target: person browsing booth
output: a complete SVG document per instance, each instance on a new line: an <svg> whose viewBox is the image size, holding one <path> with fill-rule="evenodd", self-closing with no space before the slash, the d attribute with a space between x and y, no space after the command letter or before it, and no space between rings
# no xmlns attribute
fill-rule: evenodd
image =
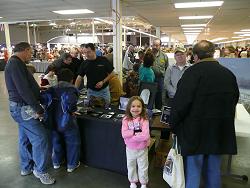
<svg viewBox="0 0 250 188"><path fill-rule="evenodd" d="M168 66L168 59L167 55L162 52L161 49L161 40L159 39L154 39L152 47L152 51L155 56L155 60L153 65L152 68L154 72L155 76L155 82L157 82L158 86L155 101L155 108L160 110L162 109L163 99L162 95L164 86L164 78L165 72Z"/></svg>
<svg viewBox="0 0 250 188"><path fill-rule="evenodd" d="M220 170L221 162L221 156L225 154L233 155L237 153L237 147L234 120L236 107L239 97L239 91L235 75L229 70L220 64L217 60L213 59L215 48L214 44L209 41L203 40L194 45L193 51L195 64L188 68L184 73L179 81L172 105L170 116L170 126L172 130L177 136L184 162L185 180L186 188L199 188L200 184L200 177L203 175L205 187L210 188L221 188L221 174Z"/></svg>
<svg viewBox="0 0 250 188"><path fill-rule="evenodd" d="M77 103L79 95L77 88L73 85L73 81L74 75L72 71L66 68L58 72L58 84L54 86L43 92L41 96L47 109L46 114L48 118L45 122L47 124L52 124L52 131L51 135L52 139L52 148L53 146L52 160L54 169L59 169L66 158L67 164L67 172L72 172L80 166L80 136L79 129L77 123L76 116L77 112Z"/></svg>
<svg viewBox="0 0 250 188"><path fill-rule="evenodd" d="M89 100L90 96L99 97L105 99L105 102L109 104L110 102L109 80L113 75L113 69L114 69L112 65L105 57L101 56L96 56L95 47L93 43L87 43L89 44L85 44L83 48L83 52L87 59L86 59L85 63L82 63L75 84L75 85L78 89L82 81L82 79L86 74L87 78L87 89L88 87L87 94Z"/></svg>
<svg viewBox="0 0 250 188"><path fill-rule="evenodd" d="M39 86L36 81L32 75L27 69L25 63L31 60L32 54L32 49L29 43L25 42L20 42L15 46L14 51L14 55L12 55L5 67L5 77L6 87L8 91L9 97L9 101L10 113L13 119L17 122L18 126L19 136L19 153L21 173L19 173L23 176L27 176L33 173L35 177L40 179L43 184L55 184L55 179L50 176L47 172L47 168L49 151L49 137L46 129L40 120L44 114L44 110L39 101L40 95L40 90Z"/></svg>
<svg viewBox="0 0 250 188"><path fill-rule="evenodd" d="M186 49L183 47L178 47L175 49L174 56L176 63L171 66L168 67L165 73L164 82L164 87L167 91L167 93L166 93L168 96L167 106L171 107L171 103L174 97L177 87L178 82L182 76L186 69L188 69L191 65L191 64L187 62L187 58ZM165 139L167 140L169 139L170 131L166 129L161 131L161 139Z"/></svg>
<svg viewBox="0 0 250 188"><path fill-rule="evenodd" d="M165 73L164 82L164 86L167 91L168 96L169 98L168 105L172 106L171 105L170 103L174 96L176 91L178 82L182 76L186 69L188 69L191 65L191 64L187 62L187 58L186 49L183 47L178 47L175 49L174 56L176 63L171 66L168 67Z"/></svg>

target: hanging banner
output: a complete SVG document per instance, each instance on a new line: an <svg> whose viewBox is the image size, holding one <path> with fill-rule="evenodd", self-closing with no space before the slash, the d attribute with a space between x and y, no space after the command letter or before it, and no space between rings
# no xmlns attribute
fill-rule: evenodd
<svg viewBox="0 0 250 188"><path fill-rule="evenodd" d="M234 73L236 77L240 92L240 98L239 102L242 103L248 112L249 114L250 112L250 76L249 72L250 68L250 58L218 58L217 60L224 66L226 67Z"/></svg>

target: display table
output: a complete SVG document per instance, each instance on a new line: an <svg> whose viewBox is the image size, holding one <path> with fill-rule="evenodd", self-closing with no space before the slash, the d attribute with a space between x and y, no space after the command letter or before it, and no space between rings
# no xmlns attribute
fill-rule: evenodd
<svg viewBox="0 0 250 188"><path fill-rule="evenodd" d="M150 122L150 129L153 130L163 130L167 129L169 130L171 129L169 125L161 122L160 121L161 116L159 115L157 116L153 116L152 120Z"/></svg>
<svg viewBox="0 0 250 188"><path fill-rule="evenodd" d="M108 170L120 173L120 174L127 175L126 156L126 147L123 139L121 133L121 125L122 127L121 119L104 119L97 117L93 117L89 115L85 114L78 117L78 123L80 131L81 139L81 147L82 155L81 159L84 164L94 167ZM163 124L159 122L161 116L155 116L150 123L150 129L159 129L157 130L165 129L169 129L168 125ZM117 113L121 113L121 111L113 110Z"/></svg>
<svg viewBox="0 0 250 188"><path fill-rule="evenodd" d="M111 119L104 119L88 116L90 115L84 115L78 118L78 123L80 130L81 140L82 156L82 160L84 164L94 167L108 170L120 173L121 174L127 175L126 156L126 148L121 133L121 120L115 121Z"/></svg>
<svg viewBox="0 0 250 188"><path fill-rule="evenodd" d="M245 137L250 137L250 131L249 127L250 117L249 113L248 113L242 104L237 104L236 109L235 126L236 136ZM244 181L248 181L248 177L247 175L243 175L233 174L231 170L232 160L232 155L229 155L227 163L227 167L226 171L223 175L231 177L238 179L240 179Z"/></svg>
<svg viewBox="0 0 250 188"><path fill-rule="evenodd" d="M5 66L6 64L4 60L5 59L0 59L0 71L4 71Z"/></svg>

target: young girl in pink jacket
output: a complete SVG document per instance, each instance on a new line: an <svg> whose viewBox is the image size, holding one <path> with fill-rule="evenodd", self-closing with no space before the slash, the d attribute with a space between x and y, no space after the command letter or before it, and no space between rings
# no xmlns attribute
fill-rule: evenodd
<svg viewBox="0 0 250 188"><path fill-rule="evenodd" d="M126 146L127 165L128 171L128 178L130 182L130 188L137 188L136 182L137 184L138 180L141 184L141 188L146 188L148 181L148 147L150 142L149 123L146 112L146 109L143 100L138 96L134 96L130 98L130 99L127 105L126 111L126 115L123 119L122 124L122 136L124 139ZM138 164L138 169L137 167Z"/></svg>

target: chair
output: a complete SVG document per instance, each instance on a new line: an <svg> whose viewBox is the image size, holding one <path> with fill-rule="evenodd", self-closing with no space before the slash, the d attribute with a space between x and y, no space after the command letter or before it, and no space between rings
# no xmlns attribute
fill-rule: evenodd
<svg viewBox="0 0 250 188"><path fill-rule="evenodd" d="M140 82L138 95L142 98L147 108L148 109L152 110L154 106L154 103L157 90L157 83L145 82Z"/></svg>

